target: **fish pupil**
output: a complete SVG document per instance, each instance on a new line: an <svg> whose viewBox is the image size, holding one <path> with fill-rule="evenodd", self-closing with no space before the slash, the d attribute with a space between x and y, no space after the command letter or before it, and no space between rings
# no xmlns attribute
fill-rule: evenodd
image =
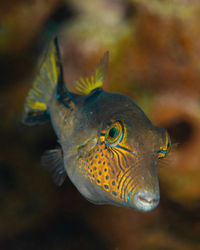
<svg viewBox="0 0 200 250"><path fill-rule="evenodd" d="M109 137L114 138L116 138L118 134L119 131L118 131L117 127L114 127L110 129L109 133Z"/></svg>

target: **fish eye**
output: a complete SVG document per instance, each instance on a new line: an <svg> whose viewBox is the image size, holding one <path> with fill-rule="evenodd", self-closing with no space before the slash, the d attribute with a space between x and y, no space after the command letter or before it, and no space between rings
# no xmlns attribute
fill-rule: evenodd
<svg viewBox="0 0 200 250"><path fill-rule="evenodd" d="M161 159L165 157L167 153L168 154L170 152L171 148L171 143L169 135L166 133L166 143L161 150L160 150L156 152L158 156L159 159Z"/></svg>
<svg viewBox="0 0 200 250"><path fill-rule="evenodd" d="M112 147L116 146L122 139L123 135L123 127L121 122L119 121L117 121L113 123L108 129L106 133L105 138L107 146Z"/></svg>
<svg viewBox="0 0 200 250"><path fill-rule="evenodd" d="M108 133L109 137L113 138L113 139L117 137L119 132L117 127L116 126L112 127L109 131L109 135Z"/></svg>

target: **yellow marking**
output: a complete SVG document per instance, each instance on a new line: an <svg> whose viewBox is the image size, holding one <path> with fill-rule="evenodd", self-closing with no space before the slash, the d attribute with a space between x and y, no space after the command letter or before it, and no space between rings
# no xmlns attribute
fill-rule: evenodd
<svg viewBox="0 0 200 250"><path fill-rule="evenodd" d="M54 79L54 85L57 81L57 69L55 61L54 55L52 52L51 57L52 67Z"/></svg>
<svg viewBox="0 0 200 250"><path fill-rule="evenodd" d="M158 154L158 158L163 158L167 155L166 154L170 152L171 148L171 147L170 139L168 133L166 133L166 141L164 146L160 147L160 150L167 151L167 153L165 153L161 152Z"/></svg>
<svg viewBox="0 0 200 250"><path fill-rule="evenodd" d="M91 83L94 83L94 76L92 74L91 79Z"/></svg>
<svg viewBox="0 0 200 250"><path fill-rule="evenodd" d="M166 133L166 138L165 136L166 141L164 146L160 148L163 150L166 150L167 149L168 141L168 137Z"/></svg>
<svg viewBox="0 0 200 250"><path fill-rule="evenodd" d="M130 176L130 171L128 171L129 166L132 166L132 159L129 153L119 148L116 150L122 151L124 156L126 157L127 161L131 161L131 165L127 166L124 160L122 155L118 152L118 155L120 159L121 164L125 164L121 166L123 167L125 172L121 171L118 165L118 159L115 155L113 163L113 155L109 152L107 146L105 149L105 144L100 143L105 141L104 135L99 138L99 143L86 159L87 161L85 168L88 174L86 178L89 178L91 182L100 187L106 192L110 194L113 198L119 200L120 202L124 202L124 198L128 196L128 195L132 189L134 184L134 180L130 181L132 177L132 173ZM126 143L127 135L127 129L124 123L124 133L122 141L118 144L132 150ZM107 133L108 127L101 131ZM121 172L119 175L119 170ZM106 180L106 175L108 177ZM128 182L130 184L127 186Z"/></svg>
<svg viewBox="0 0 200 250"><path fill-rule="evenodd" d="M47 108L46 104L38 102L34 102L28 101L28 106L29 104L31 108L41 110L46 110Z"/></svg>
<svg viewBox="0 0 200 250"><path fill-rule="evenodd" d="M158 153L158 158L164 158L166 154L164 153L160 153L162 152Z"/></svg>
<svg viewBox="0 0 200 250"><path fill-rule="evenodd" d="M102 82L90 82L88 78L86 78L85 82L81 77L80 80L82 82L77 81L76 84L77 84L76 89L84 94L88 95L89 94L95 89L101 87L102 87Z"/></svg>
<svg viewBox="0 0 200 250"><path fill-rule="evenodd" d="M81 77L80 76L80 80L84 86L87 86L85 83L84 79ZM81 84L80 85L81 87Z"/></svg>
<svg viewBox="0 0 200 250"><path fill-rule="evenodd" d="M47 104L49 101L52 95L53 88L56 86L59 73L59 68L57 64L57 52L53 41L48 49L48 50L44 60L42 63L39 74L37 75L32 88L30 90L26 99L25 110L26 113L30 111L31 109L35 110L39 110L43 111L47 109Z"/></svg>
<svg viewBox="0 0 200 250"><path fill-rule="evenodd" d="M87 95L89 94L95 89L103 86L103 80L104 82L106 68L108 61L108 53L109 52L105 53L103 58L101 59L100 64L96 67L95 74L96 75L91 75L90 80L87 76L85 79L85 81L81 76L79 80L80 81L76 81L76 89L82 93Z"/></svg>
<svg viewBox="0 0 200 250"><path fill-rule="evenodd" d="M79 81L76 82L76 89L84 94L89 95L92 91L93 90L97 88L102 87L103 82L94 82L94 78L91 77L91 82L86 76L85 80L81 77Z"/></svg>
<svg viewBox="0 0 200 250"><path fill-rule="evenodd" d="M114 167L115 174L112 171L113 168L108 164L112 164L112 155L108 153L107 149L105 149L105 145L104 144L102 145L98 145L93 153L92 151L90 155L87 159L87 164L88 178L94 183L100 187L106 192L108 192L112 197L121 201L123 201L124 197L124 188L126 187L126 191L125 196L127 196L133 186L132 182L127 188L126 186L130 179L131 175L129 179L129 171L124 175L124 171L123 173L122 170L117 180L118 171L120 171L119 166ZM123 162L122 157L119 153L120 161ZM123 190L122 197L120 197L122 188L123 186ZM123 152L123 153L126 157L127 152ZM125 171L129 170L127 168L126 167ZM106 176L108 176L108 179L106 179ZM103 156L100 155L103 153ZM104 156L107 155L107 157ZM107 185L107 187L104 186ZM116 160L117 162L117 157Z"/></svg>

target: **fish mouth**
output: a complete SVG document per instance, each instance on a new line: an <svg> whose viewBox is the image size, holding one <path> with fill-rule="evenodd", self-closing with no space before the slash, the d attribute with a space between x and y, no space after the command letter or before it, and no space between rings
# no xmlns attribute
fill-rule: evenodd
<svg viewBox="0 0 200 250"><path fill-rule="evenodd" d="M133 205L136 210L147 212L150 211L158 206L160 199L160 195L156 193L151 193L147 191L140 191L134 195L133 200Z"/></svg>

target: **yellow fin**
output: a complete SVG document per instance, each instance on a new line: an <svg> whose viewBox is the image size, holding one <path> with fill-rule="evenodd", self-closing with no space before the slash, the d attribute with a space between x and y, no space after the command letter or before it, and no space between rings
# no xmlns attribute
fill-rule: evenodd
<svg viewBox="0 0 200 250"><path fill-rule="evenodd" d="M40 66L40 69L34 81L33 86L30 90L26 99L24 109L23 118L23 122L28 125L33 125L49 121L48 107L52 98L53 93L58 82L59 77L61 77L61 64L59 51L57 38L55 38L50 44L44 56L44 58Z"/></svg>
<svg viewBox="0 0 200 250"><path fill-rule="evenodd" d="M100 62L97 66L94 74L92 74L90 78L86 77L84 80L81 76L79 80L80 81L76 81L76 89L82 93L87 95L91 93L94 89L99 88L103 86L104 78L105 80L105 75L107 67L109 55L109 54L108 50L104 55Z"/></svg>
<svg viewBox="0 0 200 250"><path fill-rule="evenodd" d="M25 115L29 113L31 111L43 111L47 109L47 106L51 98L54 89L57 84L59 75L60 73L59 58L55 42L55 41L56 40L52 41L48 49L44 59L41 65L40 70L34 81L33 86L29 92L27 98L26 97L25 110Z"/></svg>

